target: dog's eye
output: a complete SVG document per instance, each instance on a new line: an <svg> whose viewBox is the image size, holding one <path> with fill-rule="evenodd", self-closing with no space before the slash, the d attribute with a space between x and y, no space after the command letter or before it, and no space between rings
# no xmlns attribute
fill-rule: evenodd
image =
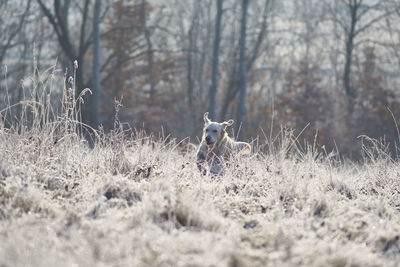
<svg viewBox="0 0 400 267"><path fill-rule="evenodd" d="M217 130L213 130L214 133L217 133Z"/></svg>
<svg viewBox="0 0 400 267"><path fill-rule="evenodd" d="M207 132L210 130L208 129L204 130Z"/></svg>

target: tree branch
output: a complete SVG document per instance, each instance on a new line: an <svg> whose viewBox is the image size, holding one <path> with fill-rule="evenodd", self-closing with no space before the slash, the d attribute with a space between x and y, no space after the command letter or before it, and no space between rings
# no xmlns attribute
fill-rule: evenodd
<svg viewBox="0 0 400 267"><path fill-rule="evenodd" d="M26 8L18 25L18 26L15 31L10 34L5 45L3 47L0 57L0 62L3 62L4 57L6 52L11 45L11 43L14 38L21 29L24 23L25 19L26 16L29 11L31 3L31 0L29 0L27 4Z"/></svg>
<svg viewBox="0 0 400 267"><path fill-rule="evenodd" d="M64 32L60 27L60 23L57 23L56 18L52 15L50 11L42 1L43 0L37 0L45 16L47 17L55 32L59 41L60 45L68 57L69 58L73 60L77 58L76 57L67 37L65 35L64 37ZM55 4L59 1L55 0Z"/></svg>
<svg viewBox="0 0 400 267"><path fill-rule="evenodd" d="M371 20L363 26L355 31L354 35L357 36L357 35L365 30L371 26L375 23L384 18L396 12L394 9L393 11L389 11Z"/></svg>
<svg viewBox="0 0 400 267"><path fill-rule="evenodd" d="M79 51L78 57L81 58L85 53L85 47L87 47L86 51L90 45L90 43L89 45L91 39L90 38L88 39L89 41L85 43L85 39L86 23L88 15L88 12L89 0L86 0L85 3L83 12L82 17L82 21L80 35L79 47L78 51Z"/></svg>
<svg viewBox="0 0 400 267"><path fill-rule="evenodd" d="M147 53L148 53L147 49L146 51L139 52L139 53L129 57L126 57L122 60L120 60L113 66L111 71L102 79L101 83L104 83L114 75L119 69L123 64L129 61L140 57ZM102 70L106 68L105 67L104 64L101 68ZM112 60L108 60L109 62Z"/></svg>

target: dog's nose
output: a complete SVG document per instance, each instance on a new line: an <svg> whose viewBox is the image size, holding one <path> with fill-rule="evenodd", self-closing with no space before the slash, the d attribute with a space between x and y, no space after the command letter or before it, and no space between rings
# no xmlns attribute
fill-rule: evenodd
<svg viewBox="0 0 400 267"><path fill-rule="evenodd" d="M206 136L206 138L205 138L207 142L210 142L210 138L211 140L210 136Z"/></svg>

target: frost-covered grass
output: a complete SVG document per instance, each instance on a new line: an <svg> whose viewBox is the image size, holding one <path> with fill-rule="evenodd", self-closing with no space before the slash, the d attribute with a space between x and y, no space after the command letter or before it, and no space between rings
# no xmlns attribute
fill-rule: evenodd
<svg viewBox="0 0 400 267"><path fill-rule="evenodd" d="M194 163L195 151L191 146L151 138L140 134L128 139L118 128L110 134L100 134L91 149L78 133L80 127L73 114L75 107L66 96L61 116L50 116L45 101L40 103L27 102L24 111L32 113L33 127L24 127L24 120L10 129L0 125L0 266L271 266L397 266L400 259L400 167L381 151L371 154L362 165L339 161L323 152L318 155L312 148L305 152L298 150L290 136L283 136L282 145L268 153L257 152L250 157L233 160L226 170L224 176L212 179L199 173Z"/></svg>

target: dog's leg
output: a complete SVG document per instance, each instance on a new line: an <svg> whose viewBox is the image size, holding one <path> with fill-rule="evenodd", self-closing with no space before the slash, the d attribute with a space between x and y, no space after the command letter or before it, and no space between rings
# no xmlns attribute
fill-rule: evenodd
<svg viewBox="0 0 400 267"><path fill-rule="evenodd" d="M219 157L221 156L217 157L215 156L210 165L210 174L212 178L214 178L219 175L220 176L224 175L223 174L225 163L223 157Z"/></svg>
<svg viewBox="0 0 400 267"><path fill-rule="evenodd" d="M200 172L204 175L208 174L207 173L207 171L205 167L204 169L203 163L205 162L201 162L197 161L197 166Z"/></svg>
<svg viewBox="0 0 400 267"><path fill-rule="evenodd" d="M199 170L203 175L206 175L207 172L203 165L206 160L208 160L208 155L207 146L202 142L197 153L197 156L196 163Z"/></svg>

